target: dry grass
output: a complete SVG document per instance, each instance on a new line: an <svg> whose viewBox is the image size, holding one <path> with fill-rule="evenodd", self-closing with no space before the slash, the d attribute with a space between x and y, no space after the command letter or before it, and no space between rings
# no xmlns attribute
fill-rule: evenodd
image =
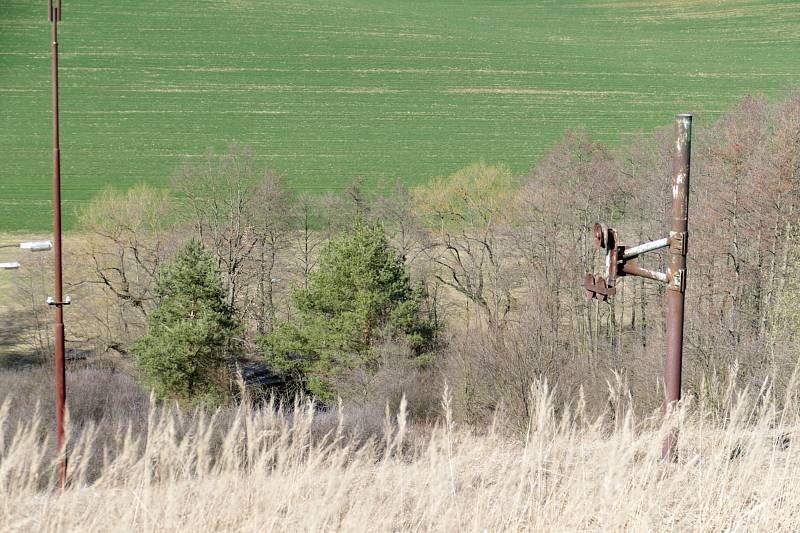
<svg viewBox="0 0 800 533"><path fill-rule="evenodd" d="M779 405L764 392L751 402L741 395L721 412L698 405L685 405L672 421L680 426L681 444L677 464L660 460L660 444L667 427L657 416L635 421L630 408L613 393L614 415L587 421L580 405L559 416L545 387L532 393L536 413L524 438L505 435L500 421L481 432L457 426L449 414L449 396L444 396L442 420L429 427L407 426L402 403L397 414L387 418L383 439L364 441L349 436L329 413L320 413L310 405L296 405L291 409L242 406L220 426L219 414L189 416L163 410L151 412L146 433L119 432L116 453L91 483L85 470L98 430L86 427L70 446L71 487L63 493L40 487L53 468L35 418L11 436L0 431L0 531L323 531L332 530L377 531L435 530L440 531L562 530L571 531L657 530L796 530L800 525L800 494L794 485L800 474L800 412L794 400ZM9 417L7 404L0 411L0 423Z"/></svg>

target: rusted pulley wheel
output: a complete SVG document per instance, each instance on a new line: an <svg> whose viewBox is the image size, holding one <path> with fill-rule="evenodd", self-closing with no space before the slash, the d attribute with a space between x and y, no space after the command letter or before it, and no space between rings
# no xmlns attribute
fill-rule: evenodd
<svg viewBox="0 0 800 533"><path fill-rule="evenodd" d="M593 236L594 234L594 245L597 250L601 249L605 247L605 229L599 222L594 225Z"/></svg>

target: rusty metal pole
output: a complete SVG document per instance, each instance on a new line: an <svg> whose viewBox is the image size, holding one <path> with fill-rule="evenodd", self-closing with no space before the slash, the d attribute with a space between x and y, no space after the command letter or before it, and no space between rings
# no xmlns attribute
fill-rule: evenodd
<svg viewBox="0 0 800 533"><path fill-rule="evenodd" d="M55 307L54 339L55 343L55 393L58 454L62 456L59 462L59 480L61 488L65 488L67 466L64 445L64 426L66 391L65 380L65 350L63 312L62 251L60 164L59 127L58 57L57 25L61 17L61 0L54 5L53 0L49 0L48 16L51 23L52 90L53 140L53 197L54 219L54 283L55 297L52 303Z"/></svg>
<svg viewBox="0 0 800 533"><path fill-rule="evenodd" d="M667 275L666 351L665 368L665 412L670 412L681 397L681 377L683 348L684 310L686 283L686 267L691 144L691 134L692 116L687 113L675 116L676 150L673 168L671 226L669 241ZM664 459L672 460L676 459L677 429L673 429L668 435L662 449L662 455Z"/></svg>

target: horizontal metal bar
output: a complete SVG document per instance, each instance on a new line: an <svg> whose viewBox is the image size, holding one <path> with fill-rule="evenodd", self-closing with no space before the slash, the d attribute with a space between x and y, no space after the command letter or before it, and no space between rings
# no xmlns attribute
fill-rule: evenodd
<svg viewBox="0 0 800 533"><path fill-rule="evenodd" d="M52 249L53 245L49 239L45 241L37 241L23 242L19 244L19 248L33 251L48 251Z"/></svg>
<svg viewBox="0 0 800 533"><path fill-rule="evenodd" d="M625 249L623 255L623 259L631 259L648 252L660 249L665 248L669 245L669 239L665 237L661 239L656 240Z"/></svg>
<svg viewBox="0 0 800 533"><path fill-rule="evenodd" d="M622 268L623 272L627 275L637 276L665 283L668 281L667 274L662 272L650 270L639 266L634 263L625 263Z"/></svg>
<svg viewBox="0 0 800 533"><path fill-rule="evenodd" d="M46 241L34 241L24 242L12 244L0 244L0 249L5 248L17 248L24 249L32 251L46 251L52 249L52 242L48 240Z"/></svg>

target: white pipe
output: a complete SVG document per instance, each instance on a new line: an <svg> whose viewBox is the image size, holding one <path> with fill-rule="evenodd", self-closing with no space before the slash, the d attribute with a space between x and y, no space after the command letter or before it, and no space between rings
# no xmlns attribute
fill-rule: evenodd
<svg viewBox="0 0 800 533"><path fill-rule="evenodd" d="M26 249L32 251L46 251L52 249L52 242L48 240L46 241L41 241L23 242L18 246L22 249Z"/></svg>
<svg viewBox="0 0 800 533"><path fill-rule="evenodd" d="M623 255L625 259L637 257L639 255L652 251L667 247L669 245L668 238L657 239L640 245L625 249Z"/></svg>

